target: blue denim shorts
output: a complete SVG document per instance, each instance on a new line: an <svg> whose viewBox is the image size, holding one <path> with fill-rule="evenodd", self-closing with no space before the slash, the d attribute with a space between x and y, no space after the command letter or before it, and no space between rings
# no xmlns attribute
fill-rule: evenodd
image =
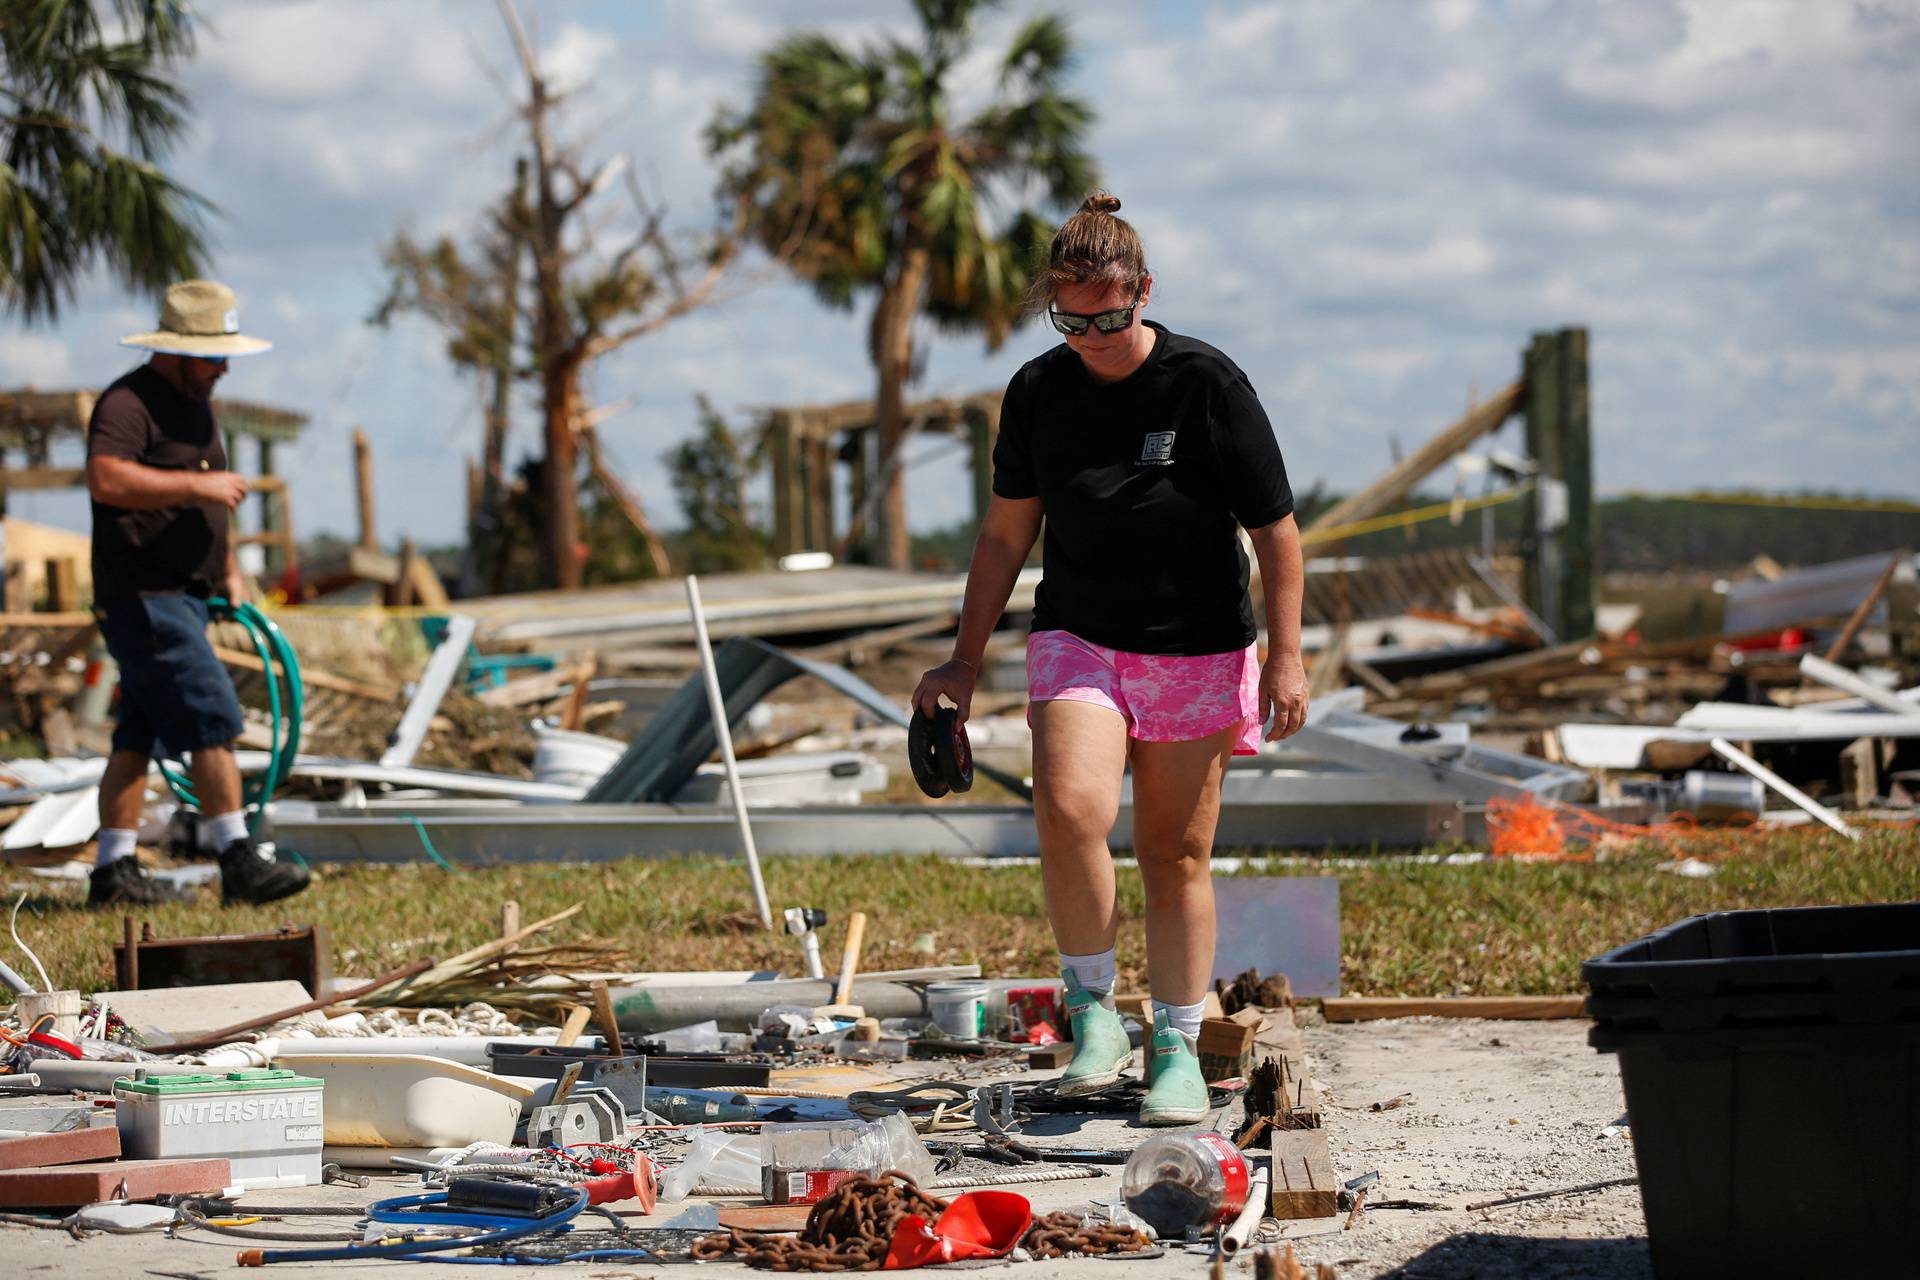
<svg viewBox="0 0 1920 1280"><path fill-rule="evenodd" d="M205 599L182 593L158 593L112 602L99 613L101 636L119 668L118 720L112 738L112 748L162 757L179 757L200 748L232 744L244 728L241 709L229 675L216 657L206 635L210 612Z"/></svg>

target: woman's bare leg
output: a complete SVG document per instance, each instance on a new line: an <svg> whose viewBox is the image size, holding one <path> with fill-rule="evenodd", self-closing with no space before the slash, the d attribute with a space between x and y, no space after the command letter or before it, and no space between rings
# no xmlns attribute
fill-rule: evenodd
<svg viewBox="0 0 1920 1280"><path fill-rule="evenodd" d="M1237 726L1203 739L1181 742L1134 742L1133 747L1133 844L1145 887L1147 943L1150 989L1156 1000L1187 1006L1203 1000L1210 979L1215 947L1215 914L1209 859L1218 818L1222 781L1238 731Z"/></svg>
<svg viewBox="0 0 1920 1280"><path fill-rule="evenodd" d="M1117 815L1128 744L1124 719L1112 709L1084 702L1057 700L1032 705L1035 809L1048 914L1059 950L1068 955L1093 955L1113 948L1117 922L1115 877L1107 838Z"/></svg>

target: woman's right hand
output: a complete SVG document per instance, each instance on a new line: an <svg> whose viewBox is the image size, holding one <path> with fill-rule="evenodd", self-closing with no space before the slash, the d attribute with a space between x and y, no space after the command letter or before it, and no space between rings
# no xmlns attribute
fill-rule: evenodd
<svg viewBox="0 0 1920 1280"><path fill-rule="evenodd" d="M958 659L951 660L924 673L912 695L912 705L930 717L938 712L940 695L944 694L956 707L959 721L964 723L968 719L971 699L977 678L977 671Z"/></svg>

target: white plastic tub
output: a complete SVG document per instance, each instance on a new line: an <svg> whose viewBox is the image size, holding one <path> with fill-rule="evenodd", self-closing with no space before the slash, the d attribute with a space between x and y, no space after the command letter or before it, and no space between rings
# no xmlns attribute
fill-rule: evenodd
<svg viewBox="0 0 1920 1280"><path fill-rule="evenodd" d="M303 1054L277 1056L274 1064L325 1081L327 1093L325 1143L329 1146L368 1147L462 1147L474 1142L510 1143L523 1108L536 1089L469 1066L427 1055Z"/></svg>

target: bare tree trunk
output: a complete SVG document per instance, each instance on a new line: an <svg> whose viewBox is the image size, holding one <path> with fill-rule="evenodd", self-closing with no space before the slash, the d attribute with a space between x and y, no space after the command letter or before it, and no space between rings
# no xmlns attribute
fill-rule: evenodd
<svg viewBox="0 0 1920 1280"><path fill-rule="evenodd" d="M912 324L930 273L931 255L927 247L914 245L904 252L898 274L882 295L875 320L875 355L878 368L877 422L880 442L878 474L886 477L886 492L878 508L876 543L881 562L894 569L910 569L910 548L904 492L905 467L896 465L889 475L888 462L904 444L906 423L905 391L912 360Z"/></svg>
<svg viewBox="0 0 1920 1280"><path fill-rule="evenodd" d="M523 248L524 221L521 216L526 198L528 164L524 157L516 161L516 186L504 224L507 228L506 260L496 266L503 276L502 304L504 331L492 371L492 389L486 418L479 501L469 528L469 541L460 583L463 594L479 594L484 580L496 594L503 589L507 559L504 506L506 493L505 452L510 425L516 336L520 325L520 277Z"/></svg>
<svg viewBox="0 0 1920 1280"><path fill-rule="evenodd" d="M579 588L582 578L577 473L577 434L579 358L569 355L557 355L547 363L543 378L545 453L542 502L545 548L550 586L564 590Z"/></svg>

